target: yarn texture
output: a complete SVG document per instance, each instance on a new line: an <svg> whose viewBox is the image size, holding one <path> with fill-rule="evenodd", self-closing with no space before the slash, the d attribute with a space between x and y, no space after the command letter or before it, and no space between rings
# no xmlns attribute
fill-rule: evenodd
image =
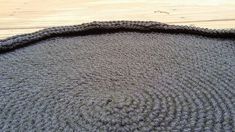
<svg viewBox="0 0 235 132"><path fill-rule="evenodd" d="M0 41L0 131L118 131L122 132L129 131L208 131L235 131L235 30L213 30L183 26L173 26L157 22L127 21L114 21L112 22L96 22L73 26L55 27L42 30L29 34L14 36Z"/></svg>

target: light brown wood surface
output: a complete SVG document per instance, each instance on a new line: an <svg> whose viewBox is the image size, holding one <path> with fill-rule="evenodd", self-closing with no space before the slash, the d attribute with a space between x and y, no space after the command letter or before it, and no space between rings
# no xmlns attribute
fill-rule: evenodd
<svg viewBox="0 0 235 132"><path fill-rule="evenodd" d="M121 20L130 20L157 21L170 24L183 25L187 25L214 29L235 28L235 0L0 0L0 40L13 35L32 32L41 29L53 26L69 25L80 24L85 22L98 21Z"/></svg>

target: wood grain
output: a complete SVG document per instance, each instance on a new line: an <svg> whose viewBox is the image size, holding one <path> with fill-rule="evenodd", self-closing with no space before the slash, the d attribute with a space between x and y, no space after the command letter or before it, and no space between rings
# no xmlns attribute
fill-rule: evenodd
<svg viewBox="0 0 235 132"><path fill-rule="evenodd" d="M141 20L145 21L147 20L163 22L169 24L184 25L197 26L207 28L219 29L230 28L235 28L235 1L227 0L163 0L113 0L42 0L0 0L0 39L2 39L13 35L32 32L41 29L53 26L69 25L80 24L85 22L98 21L121 20Z"/></svg>

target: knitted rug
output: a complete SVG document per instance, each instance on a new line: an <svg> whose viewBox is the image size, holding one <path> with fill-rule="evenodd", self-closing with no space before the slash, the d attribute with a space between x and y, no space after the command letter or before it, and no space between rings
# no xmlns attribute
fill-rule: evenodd
<svg viewBox="0 0 235 132"><path fill-rule="evenodd" d="M113 22L94 22L81 25L49 28L29 34L19 35L0 41L0 131L213 131L235 131L235 30L213 30L183 26L175 26L154 22L118 21Z"/></svg>

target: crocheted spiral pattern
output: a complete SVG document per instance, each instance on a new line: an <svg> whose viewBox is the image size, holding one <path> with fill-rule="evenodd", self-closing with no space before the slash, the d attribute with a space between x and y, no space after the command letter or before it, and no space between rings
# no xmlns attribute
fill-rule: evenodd
<svg viewBox="0 0 235 132"><path fill-rule="evenodd" d="M34 34L23 35L0 41L0 49L5 52L0 55L0 131L213 131L231 131L235 130L235 43L234 39L214 38L216 33L209 31L196 30L196 32L209 32L213 37L179 33L177 34L167 33L164 25L159 24L164 32L153 32L123 31L93 34L54 37L35 42L31 41L40 39ZM15 49L17 46L25 44L24 42L30 42L31 46ZM44 35L51 32L51 28L49 31L43 31ZM184 32L188 31L192 32L194 31L184 28ZM5 51L13 48L16 50L9 52ZM152 26L144 24L146 28ZM124 25L130 29L134 27ZM217 35L223 34L221 30ZM96 26L97 30L101 26Z"/></svg>

